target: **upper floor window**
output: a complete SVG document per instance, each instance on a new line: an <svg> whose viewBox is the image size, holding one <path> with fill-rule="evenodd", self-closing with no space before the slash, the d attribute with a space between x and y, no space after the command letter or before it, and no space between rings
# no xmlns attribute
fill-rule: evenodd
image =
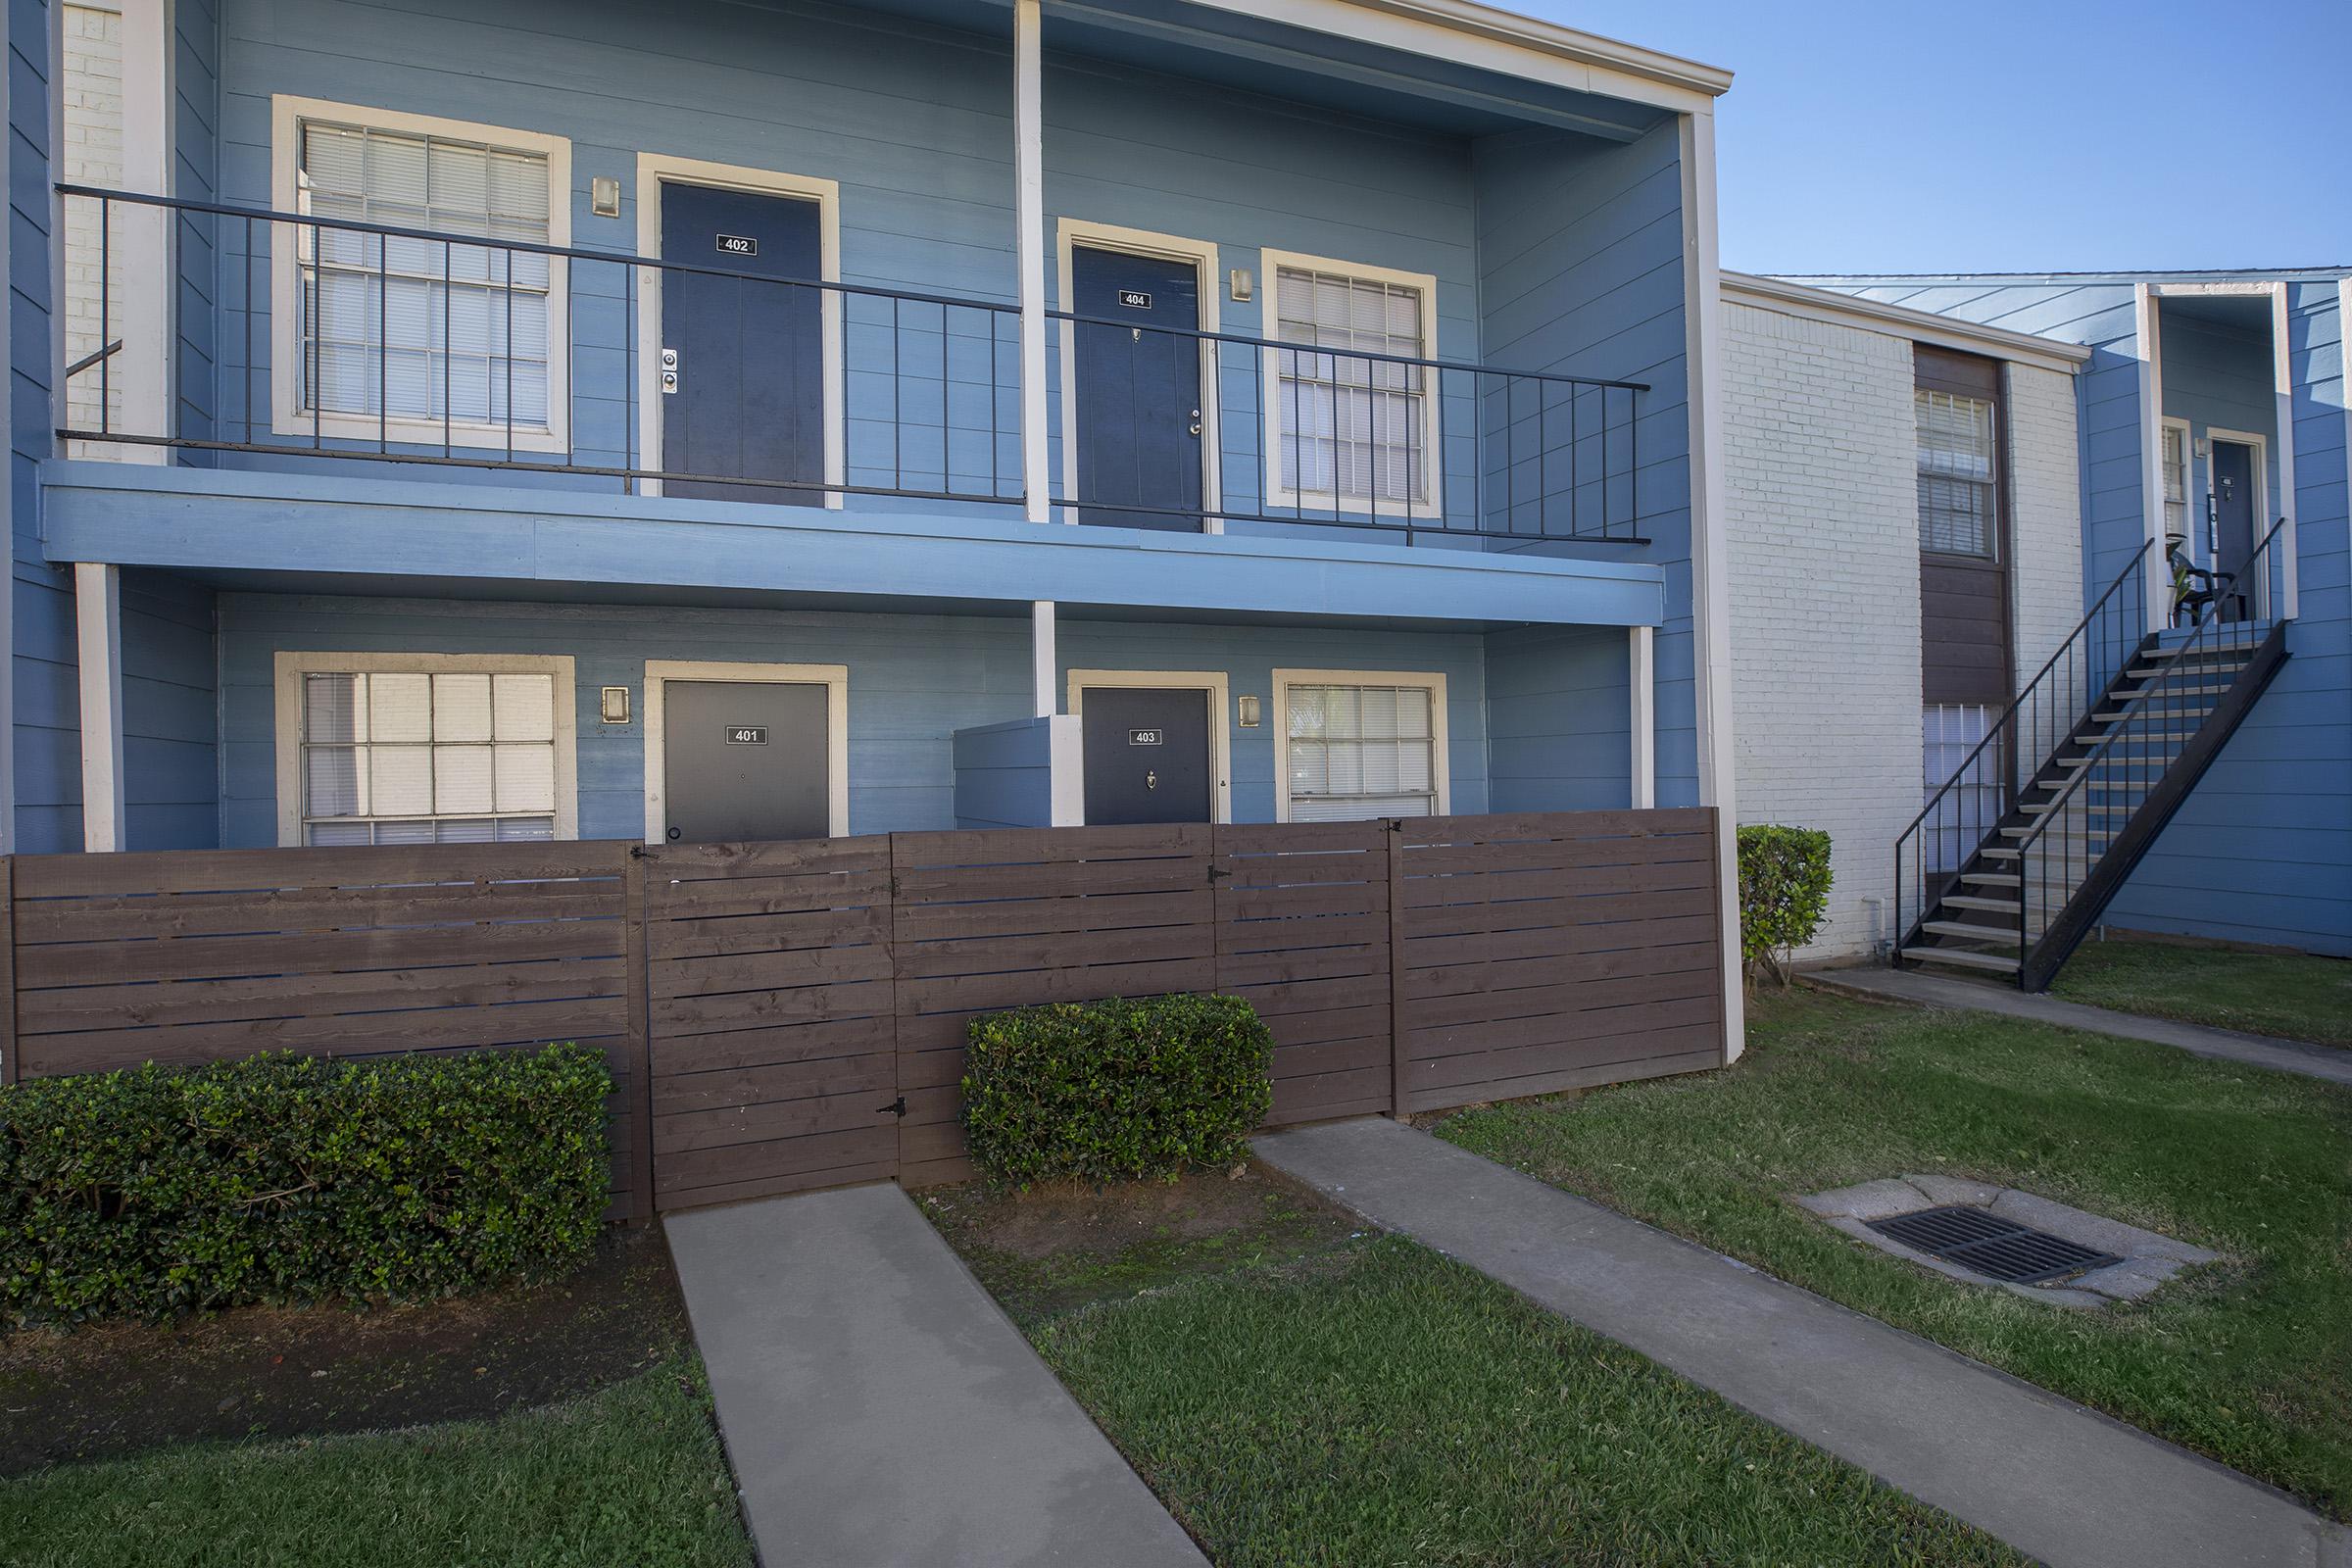
<svg viewBox="0 0 2352 1568"><path fill-rule="evenodd" d="M572 673L569 658L288 654L277 657L281 843L329 846L542 840L573 837Z"/></svg>
<svg viewBox="0 0 2352 1568"><path fill-rule="evenodd" d="M564 261L539 250L506 248L568 244L568 142L539 134L280 97L278 208L328 221L279 224L275 392L278 432L496 447L512 437L518 450L562 449L565 409ZM385 227L430 234L384 234Z"/></svg>
<svg viewBox="0 0 2352 1568"><path fill-rule="evenodd" d="M1996 554L1998 530L1995 450L1995 406L1991 400L1922 387L1915 392L1917 435L1917 493L1922 549L1934 553L1992 559Z"/></svg>
<svg viewBox="0 0 2352 1568"><path fill-rule="evenodd" d="M1433 347L1434 278L1266 251L1262 262L1273 283L1276 339L1323 351L1280 350L1267 388L1269 443L1279 456L1269 506L1345 514L1423 510L1440 491L1435 466L1434 374L1424 366L1399 362L1429 358Z"/></svg>

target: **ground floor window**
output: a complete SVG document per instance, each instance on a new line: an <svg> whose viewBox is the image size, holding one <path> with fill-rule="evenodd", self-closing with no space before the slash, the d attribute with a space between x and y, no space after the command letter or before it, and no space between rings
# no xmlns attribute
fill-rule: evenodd
<svg viewBox="0 0 2352 1568"><path fill-rule="evenodd" d="M1392 816L1440 814L1446 810L1445 687L1443 675L1314 671L1275 671L1277 732L1281 747L1282 819L1293 821L1356 820Z"/></svg>
<svg viewBox="0 0 2352 1568"><path fill-rule="evenodd" d="M362 656L279 655L280 842L318 846L529 841L574 837L571 662L567 659L467 659L461 656Z"/></svg>
<svg viewBox="0 0 2352 1568"><path fill-rule="evenodd" d="M1990 710L1983 705L1929 704L1923 710L1923 803L1934 800L1948 782L1954 785L1939 807L1923 825L1927 869L1933 872L1958 871L2001 813L1999 747L1976 751L1986 735Z"/></svg>

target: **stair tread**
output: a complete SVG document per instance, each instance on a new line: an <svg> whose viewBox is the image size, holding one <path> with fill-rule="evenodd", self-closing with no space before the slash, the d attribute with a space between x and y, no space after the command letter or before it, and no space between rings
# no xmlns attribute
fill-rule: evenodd
<svg viewBox="0 0 2352 1568"><path fill-rule="evenodd" d="M1898 950L1899 955L1906 959L1932 961L2014 973L2020 966L2018 958L1964 950L1922 947L1907 947Z"/></svg>
<svg viewBox="0 0 2352 1568"><path fill-rule="evenodd" d="M1979 895L1948 894L1939 901L1940 905L1987 911L2015 913L2023 907L2018 900L1989 898Z"/></svg>
<svg viewBox="0 0 2352 1568"><path fill-rule="evenodd" d="M2004 929L2000 927L1946 920L1931 920L1923 923L1921 929L1931 934L2016 946L2017 934L2014 928Z"/></svg>
<svg viewBox="0 0 2352 1568"><path fill-rule="evenodd" d="M1961 873L1958 880L1978 885L1990 886L2017 887L2021 885L2021 877L2014 873L1974 871Z"/></svg>

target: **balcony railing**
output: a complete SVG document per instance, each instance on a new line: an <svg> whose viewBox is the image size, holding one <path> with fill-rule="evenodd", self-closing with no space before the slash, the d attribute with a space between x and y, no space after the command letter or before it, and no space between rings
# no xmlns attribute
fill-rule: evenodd
<svg viewBox="0 0 2352 1568"><path fill-rule="evenodd" d="M176 280L161 326L169 346L138 342L111 288L94 289L95 346L65 367L59 437L68 443L180 449L223 464L320 459L527 472L554 482L811 505L857 496L1015 507L1024 501L1017 307L935 293L760 274L749 270L60 184L65 202L95 207L99 276L112 278L121 212L163 210L167 254L139 260ZM1051 503L1062 518L1142 527L1367 529L1509 540L1640 543L1640 384L1049 312ZM732 442L689 439L676 410L699 366L678 363L651 329L659 302L683 285L736 319L772 328L814 368L796 385L804 408L738 407ZM1161 362L1165 409L1090 387L1103 332ZM115 393L130 363L180 360L157 428L135 428Z"/></svg>

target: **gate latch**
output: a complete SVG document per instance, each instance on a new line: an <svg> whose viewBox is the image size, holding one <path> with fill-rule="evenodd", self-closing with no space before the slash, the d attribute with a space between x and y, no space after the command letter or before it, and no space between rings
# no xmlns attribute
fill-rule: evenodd
<svg viewBox="0 0 2352 1568"><path fill-rule="evenodd" d="M902 1095L892 1102L877 1108L877 1113L891 1113L903 1118L907 1112L907 1103L906 1098Z"/></svg>

